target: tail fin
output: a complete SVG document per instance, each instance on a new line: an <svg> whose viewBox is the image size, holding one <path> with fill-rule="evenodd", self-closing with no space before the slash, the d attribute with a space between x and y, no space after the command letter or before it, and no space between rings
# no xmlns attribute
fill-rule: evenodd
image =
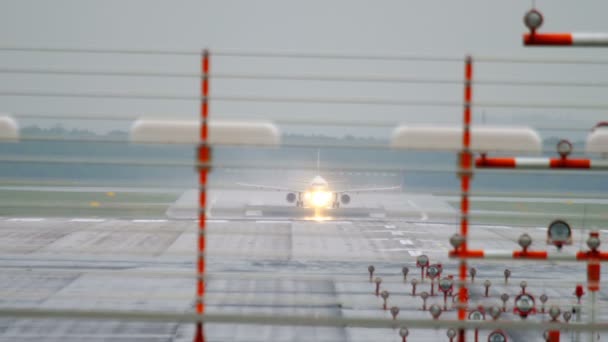
<svg viewBox="0 0 608 342"><path fill-rule="evenodd" d="M320 149L318 149L317 152L317 174L320 174Z"/></svg>

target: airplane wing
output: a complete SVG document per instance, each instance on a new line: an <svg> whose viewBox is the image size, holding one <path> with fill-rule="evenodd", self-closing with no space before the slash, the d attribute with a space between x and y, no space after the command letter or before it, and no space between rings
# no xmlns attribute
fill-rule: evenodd
<svg viewBox="0 0 608 342"><path fill-rule="evenodd" d="M360 188L346 189L333 191L336 193L352 193L373 192L380 192L384 191L401 190L403 186L393 186L389 187L368 188Z"/></svg>
<svg viewBox="0 0 608 342"><path fill-rule="evenodd" d="M245 187L254 188L261 190L283 191L290 192L297 192L295 193L305 192L305 190L298 190L282 187L273 186L261 185L245 183L236 183L237 185Z"/></svg>

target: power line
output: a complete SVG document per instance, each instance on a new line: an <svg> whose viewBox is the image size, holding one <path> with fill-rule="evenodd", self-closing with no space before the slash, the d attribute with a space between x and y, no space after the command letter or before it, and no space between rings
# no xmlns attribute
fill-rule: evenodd
<svg viewBox="0 0 608 342"><path fill-rule="evenodd" d="M239 102L294 103L333 104L345 104L400 106L461 107L462 103L458 101L418 100L401 100L389 98L357 97L313 97L275 96L258 96L221 95L207 97L208 100L216 101ZM199 96L175 94L155 93L117 92L86 92L68 91L64 92L31 90L0 90L0 96L52 97L65 98L102 98L158 100L178 100L199 101L203 99ZM490 101L486 102L474 102L473 106L486 108L557 109L600 110L608 110L608 104L598 104L566 103L556 102L552 103L532 102L499 102Z"/></svg>

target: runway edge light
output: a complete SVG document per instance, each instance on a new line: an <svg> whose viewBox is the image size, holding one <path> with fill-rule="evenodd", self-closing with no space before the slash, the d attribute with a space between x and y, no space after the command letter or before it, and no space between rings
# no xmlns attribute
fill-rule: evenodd
<svg viewBox="0 0 608 342"><path fill-rule="evenodd" d="M209 143L213 145L240 145L263 146L276 146L280 145L280 132L277 126L270 122L258 121L209 120ZM200 124L198 120L172 120L150 119L141 118L135 121L132 125L130 131L130 141L134 143L155 143L178 144L196 144L200 142Z"/></svg>
<svg viewBox="0 0 608 342"><path fill-rule="evenodd" d="M540 153L543 148L539 134L531 127L473 126L471 130L471 149L475 152L483 153L490 152L515 152ZM402 125L395 128L392 135L390 146L397 149L413 149L443 151L460 151L462 147L462 127L456 126L422 125Z"/></svg>
<svg viewBox="0 0 608 342"><path fill-rule="evenodd" d="M5 115L0 114L0 142L15 142L19 140L19 128L17 123L11 116Z"/></svg>

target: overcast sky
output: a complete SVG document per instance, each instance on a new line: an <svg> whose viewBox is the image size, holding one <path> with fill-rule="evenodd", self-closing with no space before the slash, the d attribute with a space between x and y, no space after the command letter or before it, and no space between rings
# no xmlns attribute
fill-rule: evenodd
<svg viewBox="0 0 608 342"><path fill-rule="evenodd" d="M166 49L197 50L201 48L251 50L287 50L311 52L399 53L458 57L466 54L508 57L564 57L608 59L608 48L524 48L521 43L522 17L532 2L519 0L421 1L156 1L146 0L64 1L2 0L0 4L0 44L25 46ZM212 95L317 96L376 97L410 100L462 101L462 85L363 84L311 82L213 80ZM211 104L214 117L287 117L330 118L351 120L382 119L405 122L457 123L461 118L461 108L346 105L231 103L219 101ZM259 72L347 74L380 74L438 78L462 78L462 63L250 59L213 57L212 69L216 72ZM14 113L124 114L196 118L199 105L194 101L39 98L0 96L0 111ZM23 75L3 74L0 80L1 90L32 90L142 92L194 95L198 94L198 80L188 79ZM66 67L82 69L117 69L198 72L199 60L193 56L98 55L92 54L57 54L26 52L0 52L0 67ZM542 31L608 32L608 2L601 0L590 1L538 0L536 4L546 17ZM608 66L491 64L478 63L474 77L482 79L608 81ZM479 87L474 95L476 101L531 102L608 103L607 88ZM541 124L586 128L607 117L604 111L575 111L571 110L476 108L476 122L482 111L488 123ZM74 121L65 124L103 130L126 127L129 123ZM352 133L377 136L387 133L382 130L366 130L338 127L322 131L334 134ZM579 138L582 133L560 132L565 137Z"/></svg>

